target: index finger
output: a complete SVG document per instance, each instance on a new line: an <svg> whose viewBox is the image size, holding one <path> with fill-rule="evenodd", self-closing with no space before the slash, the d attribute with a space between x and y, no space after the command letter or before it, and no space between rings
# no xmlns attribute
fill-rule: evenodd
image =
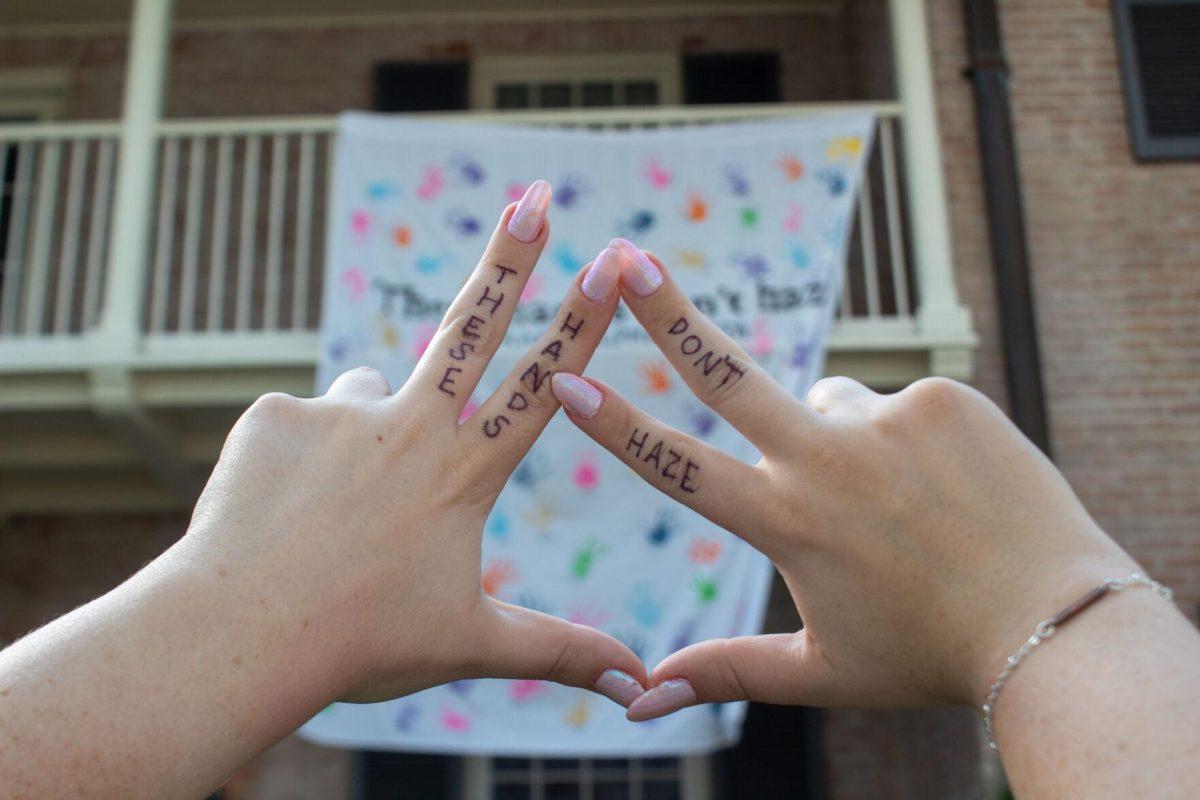
<svg viewBox="0 0 1200 800"><path fill-rule="evenodd" d="M702 313L682 291L659 261L625 239L615 239L609 245L623 252L622 296L631 311L688 386L699 399L732 424L763 453L779 450L788 433L794 430L797 422L813 421L813 412L775 381L726 334Z"/></svg>
<svg viewBox="0 0 1200 800"><path fill-rule="evenodd" d="M580 372L585 368L604 335L619 302L617 287L620 271L620 256L609 247L580 271L549 327L536 343L530 347L498 389L484 402L470 422L460 428L461 435L478 447L491 443L502 445L486 463L489 473L506 477L524 456L558 409L558 403L549 387L551 376L561 371Z"/></svg>
<svg viewBox="0 0 1200 800"><path fill-rule="evenodd" d="M433 338L404 388L396 396L412 397L430 410L440 407L441 415L451 424L456 423L482 375L504 338L520 297L547 240L546 210L550 200L550 186L545 180L537 180L529 187L521 201L505 210L477 266L450 306Z"/></svg>

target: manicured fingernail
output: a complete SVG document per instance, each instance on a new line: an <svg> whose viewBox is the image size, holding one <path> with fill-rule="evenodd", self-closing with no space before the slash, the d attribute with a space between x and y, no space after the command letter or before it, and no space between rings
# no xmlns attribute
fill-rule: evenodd
<svg viewBox="0 0 1200 800"><path fill-rule="evenodd" d="M640 683L629 674L623 671L615 669L609 669L602 674L595 684L595 690L622 706L627 708L645 692Z"/></svg>
<svg viewBox="0 0 1200 800"><path fill-rule="evenodd" d="M568 373L556 373L552 376L551 383L552 391L558 400L573 414L589 419L595 416L599 409L602 401L602 394L596 387L579 377Z"/></svg>
<svg viewBox="0 0 1200 800"><path fill-rule="evenodd" d="M522 242L529 243L537 239L544 223L551 198L551 187L547 181L539 179L533 182L528 188L519 202L507 226L510 235Z"/></svg>
<svg viewBox="0 0 1200 800"><path fill-rule="evenodd" d="M694 689L686 679L670 679L647 691L633 702L628 708L627 719L636 722L657 718L671 713L695 703L697 698Z"/></svg>
<svg viewBox="0 0 1200 800"><path fill-rule="evenodd" d="M631 242L622 238L616 238L611 241L609 246L618 250L626 257L626 266L622 274L622 280L629 289L639 296L647 296L651 294L661 286L663 279L660 269L638 248Z"/></svg>
<svg viewBox="0 0 1200 800"><path fill-rule="evenodd" d="M615 249L610 247L602 251L588 270L581 283L582 292L593 302L601 303L608 299L620 277L622 257Z"/></svg>

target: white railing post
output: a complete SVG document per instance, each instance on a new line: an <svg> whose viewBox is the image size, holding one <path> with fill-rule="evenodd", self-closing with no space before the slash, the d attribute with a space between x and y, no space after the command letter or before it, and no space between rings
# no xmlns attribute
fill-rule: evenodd
<svg viewBox="0 0 1200 800"><path fill-rule="evenodd" d="M889 0L893 58L903 123L902 147L905 160L906 190L912 227L912 239L920 302L915 319L921 334L946 342L950 347L931 353L930 370L935 374L961 370L960 359L970 359L974 339L968 310L960 303L954 283L949 223L937 120L933 94L933 80L924 0Z"/></svg>
<svg viewBox="0 0 1200 800"><path fill-rule="evenodd" d="M148 237L152 218L153 180L158 150L157 127L161 114L166 74L172 0L134 0L124 90L122 124L112 220L111 247L106 274L96 355L102 358L131 353L140 341L142 299L147 271Z"/></svg>

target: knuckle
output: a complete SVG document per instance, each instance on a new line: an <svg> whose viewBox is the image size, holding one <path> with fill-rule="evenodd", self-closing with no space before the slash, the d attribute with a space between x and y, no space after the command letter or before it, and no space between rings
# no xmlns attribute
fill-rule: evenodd
<svg viewBox="0 0 1200 800"><path fill-rule="evenodd" d="M876 407L871 409L867 416L867 422L870 428L885 436L890 436L902 434L909 422L909 416L903 403L897 402L890 398L886 399Z"/></svg>
<svg viewBox="0 0 1200 800"><path fill-rule="evenodd" d="M531 378L523 380L519 378L513 389L514 395L518 393L524 397L531 411L539 413L550 413L558 408L559 402L551 390L549 378L550 372L542 372L543 378L538 382Z"/></svg>
<svg viewBox="0 0 1200 800"><path fill-rule="evenodd" d="M270 392L259 397L247 410L246 415L258 418L272 419L288 417L295 413L301 402L297 397L281 392Z"/></svg>
<svg viewBox="0 0 1200 800"><path fill-rule="evenodd" d="M265 429L270 429L293 425L303 405L303 400L281 392L272 392L259 396L243 413L234 428L244 434Z"/></svg>
<svg viewBox="0 0 1200 800"><path fill-rule="evenodd" d="M542 675L542 679L562 683L570 683L570 678L573 673L578 657L578 650L570 638L565 638L556 644L553 660L548 665Z"/></svg>
<svg viewBox="0 0 1200 800"><path fill-rule="evenodd" d="M723 698L730 700L748 700L750 696L738 669L738 654L732 640L724 640L721 645L719 658L715 659L718 666L718 680L720 681Z"/></svg>
<svg viewBox="0 0 1200 800"><path fill-rule="evenodd" d="M346 375L352 375L359 378L371 380L383 380L384 376L380 371L370 366L360 365L348 371Z"/></svg>
<svg viewBox="0 0 1200 800"><path fill-rule="evenodd" d="M900 393L897 398L903 410L922 418L943 418L957 416L969 397L969 390L964 385L950 379L941 377L929 377L916 381Z"/></svg>
<svg viewBox="0 0 1200 800"><path fill-rule="evenodd" d="M866 391L864 386L857 381L845 376L830 376L821 379L813 384L806 396L806 403L811 407L821 411L825 411L842 399L849 398Z"/></svg>
<svg viewBox="0 0 1200 800"><path fill-rule="evenodd" d="M730 410L749 396L745 389L757 374L758 367L742 359L726 353L718 359L705 361L703 357L697 367L699 373L696 378L700 386L700 393L706 404L718 412Z"/></svg>
<svg viewBox="0 0 1200 800"><path fill-rule="evenodd" d="M503 337L500 326L484 324L484 317L469 310L455 316L444 323L434 341L439 348L444 350L454 362L468 363L482 358L486 360L499 347Z"/></svg>
<svg viewBox="0 0 1200 800"><path fill-rule="evenodd" d="M381 389L390 394L390 384L384 374L377 369L369 366L358 366L345 373L342 377L346 379L362 385L370 386Z"/></svg>

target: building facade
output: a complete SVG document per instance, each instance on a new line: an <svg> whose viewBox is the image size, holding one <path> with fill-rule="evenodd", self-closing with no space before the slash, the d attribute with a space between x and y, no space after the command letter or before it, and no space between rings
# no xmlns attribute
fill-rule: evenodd
<svg viewBox="0 0 1200 800"><path fill-rule="evenodd" d="M426 65L467 64L466 79L439 74L477 114L534 108L550 122L645 123L661 112L685 122L702 120L706 101L776 104L778 113L807 113L829 103L869 104L882 114L871 196L861 207L853 275L829 366L887 391L931 372L961 377L1007 407L1003 348L963 14L956 0L823 0L726 4L456 4L434 13L412 4L344 3L335 14L308 2L224 16L181 2L162 45L162 108L130 108L127 68L139 47L154 64L154 31L132 29L156 15L144 0L107 18L87 10L48 19L30 2L0 26L0 141L5 146L4 277L12 286L13 238L21 228L25 287L42 252L46 287L14 297L8 325L0 311L0 551L0 642L7 642L113 586L169 545L187 526L186 498L217 452L224 432L256 391L309 386L320 285L317 257L299 273L304 251L320 252L322 156L334 114L348 108L398 108L383 65ZM1056 460L1092 514L1196 617L1200 592L1200 162L1141 162L1132 157L1111 3L1094 0L1009 0L1000 2L1051 440ZM749 796L730 790L758 767L795 781L811 797L995 797L1000 781L970 710L776 712L755 708L741 754L699 765L714 776L687 790L689 764L637 765L676 772L676 796ZM442 796L478 791L479 765L392 761L315 747L292 737L259 758L227 786L227 798ZM122 233L102 234L123 190L135 191L141 179L146 206L144 272L124 284L115 274ZM138 345L152 357L132 368L83 342L89 330L106 328L114 296L124 289L135 309L109 332L162 340ZM222 192L242 209L252 164L262 167L253 219L227 231L228 249L218 254L210 242ZM131 113L148 118L156 156L142 175L122 173L117 159ZM491 797L550 797L554 794L506 794L497 777L556 766L483 764ZM215 361L196 352L246 347L243 330L259 332L254 362ZM743 98L704 80L705 68L743 69ZM276 171L290 201L281 234L271 219ZM794 628L785 592L777 592L768 627ZM21 150L22 128L64 129ZM395 778L430 781L428 789L397 794ZM766 784L754 797L797 796ZM226 252L229 281L213 283ZM943 315L923 318L921 312L944 300ZM78 236L58 236L74 215ZM302 236L305 212L318 222ZM235 261L252 270L243 283ZM390 781L393 794L370 794Z"/></svg>

